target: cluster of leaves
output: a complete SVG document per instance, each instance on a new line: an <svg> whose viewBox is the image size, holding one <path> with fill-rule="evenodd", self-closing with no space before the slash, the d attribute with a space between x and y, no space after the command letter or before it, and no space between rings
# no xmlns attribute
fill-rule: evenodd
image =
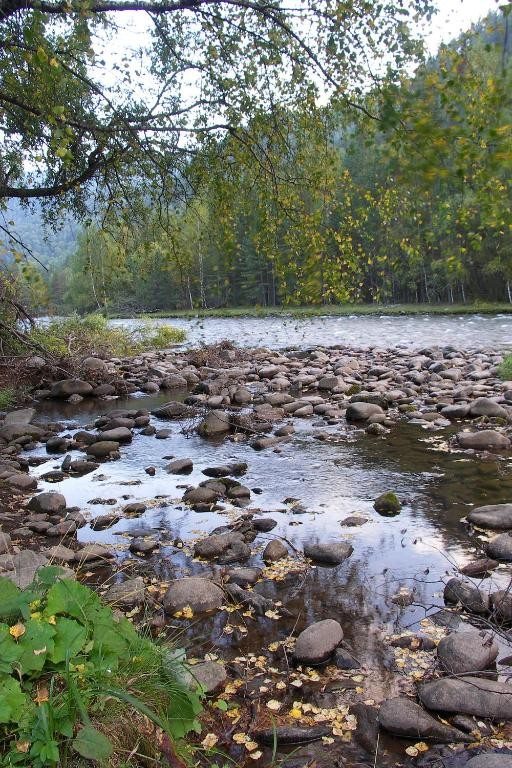
<svg viewBox="0 0 512 768"><path fill-rule="evenodd" d="M512 381L512 355L507 355L504 359L499 368L499 375L503 380L508 381Z"/></svg>
<svg viewBox="0 0 512 768"><path fill-rule="evenodd" d="M107 303L151 308L263 305L359 301L452 302L485 297L494 301L512 301L512 112L507 94L512 86L508 5L439 51L437 56L397 83L396 78L363 98L368 113L358 117L338 97L322 108L306 102L299 108L281 108L255 113L245 130L251 141L241 142L235 137L203 139L201 152L187 168L195 192L189 206L172 208L165 217L140 208L136 227L125 217L85 232L75 255L68 261L67 301L85 309L99 292Z"/></svg>
<svg viewBox="0 0 512 768"><path fill-rule="evenodd" d="M74 357L89 354L104 356L119 356L135 354L148 349L162 349L183 341L185 334L181 329L142 322L133 331L122 327L113 327L102 314L91 314L82 318L77 315L61 319L55 319L46 324L38 324L30 330L29 339L55 355L61 357Z"/></svg>
<svg viewBox="0 0 512 768"><path fill-rule="evenodd" d="M16 393L13 387L5 387L0 389L0 410L13 406L16 400Z"/></svg>
<svg viewBox="0 0 512 768"><path fill-rule="evenodd" d="M60 578L60 568L49 567L40 570L33 584L22 592L8 579L0 578L0 750L0 766L20 765L41 768L64 764L68 758L108 762L113 753L115 739L106 736L115 732L117 722L126 722L130 725L121 748L130 748L130 738L140 745L142 737L137 731L134 714L138 714L154 726L153 749L158 755L158 746L167 738L168 747L192 730L200 730L196 717L201 710L200 698L177 681L179 673L169 653L138 633L128 619L114 615L89 588L74 581Z"/></svg>

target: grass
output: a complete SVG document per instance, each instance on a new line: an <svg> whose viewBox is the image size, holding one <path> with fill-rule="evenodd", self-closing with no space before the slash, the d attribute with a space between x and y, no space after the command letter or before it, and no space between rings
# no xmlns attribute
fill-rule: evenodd
<svg viewBox="0 0 512 768"><path fill-rule="evenodd" d="M116 356L128 356L152 349L163 349L183 341L186 335L183 330L170 327L156 326L146 319L134 330L110 327L106 318L99 314L93 314L82 318L77 315L62 319L51 320L47 325L38 325L30 331L29 339L38 344L51 354L60 357L68 357L94 355L105 357Z"/></svg>
<svg viewBox="0 0 512 768"><path fill-rule="evenodd" d="M478 313L483 314L512 313L512 303L476 302L472 304L393 304L389 305L373 304L344 304L338 305L267 307L257 306L209 309L163 310L150 313L151 318L183 318L214 317L223 318L289 316L296 317L374 315L398 316L403 315L462 315Z"/></svg>
<svg viewBox="0 0 512 768"><path fill-rule="evenodd" d="M507 355L499 367L499 372L498 370L499 375L503 380L508 381L512 380L512 355Z"/></svg>
<svg viewBox="0 0 512 768"><path fill-rule="evenodd" d="M16 393L14 388L10 387L6 387L4 388L0 388L0 410L3 410L7 408L11 407L15 404L16 400Z"/></svg>

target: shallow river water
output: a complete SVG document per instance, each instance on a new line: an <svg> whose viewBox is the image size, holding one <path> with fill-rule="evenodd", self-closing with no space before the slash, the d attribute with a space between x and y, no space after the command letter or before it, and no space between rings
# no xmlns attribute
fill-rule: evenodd
<svg viewBox="0 0 512 768"><path fill-rule="evenodd" d="M445 451L446 432L432 432L407 424L395 429L387 440L376 439L351 426L322 426L321 431L330 435L330 440L316 441L311 425L298 420L297 432L276 451L255 452L244 443L213 443L180 431L180 425L153 419L156 428L172 428L172 434L166 441L136 434L131 445L121 448L121 460L104 463L91 475L54 484L40 483L43 490L58 490L65 495L69 505L76 505L91 517L111 511L132 500L156 500L141 518L121 521L110 530L94 532L88 525L79 531L79 540L110 542L124 559L131 536L149 534L158 538L161 546L144 567L161 579L212 573L209 565L192 560L173 545L177 539L189 542L228 522L223 513L195 513L180 502L185 487L203 481L202 468L243 460L250 465L243 484L255 490L250 505L269 513L279 524L270 534L259 534L256 544L261 545L249 563L261 566L261 548L277 534L300 552L304 541L350 539L355 553L338 568L313 567L306 577L293 576L282 582L265 582L264 595L283 602L293 615L278 622L262 617L250 623L248 632L225 633L226 615L222 613L200 623L181 627L193 653L220 652L227 659L252 652L258 654L272 642L286 638L288 633L324 618L337 618L345 631L344 646L362 663L366 698L378 700L397 692L397 676L390 673L395 658L383 638L404 629L421 629L420 622L443 606L443 583L456 573L456 567L474 559L479 543L461 519L473 505L510 501L512 494L512 461L500 458L481 461ZM169 399L168 395L133 397L115 402L86 401L75 407L48 402L40 407L40 420L69 420L82 427L114 407L153 408ZM394 518L381 517L373 510L373 499L387 490L394 490L405 503L400 514ZM170 457L190 457L195 464L191 476L170 476L163 470ZM389 738L383 741L382 765L394 765L405 746ZM401 608L390 600L402 586L414 590L414 604ZM356 512L369 518L362 527L341 527L340 521ZM308 512L295 515L283 501L289 496L301 500ZM34 471L40 475L61 463L51 457ZM508 568L494 572L492 584L504 584ZM116 505L90 504L92 498L117 499ZM155 477L149 477L143 469L150 464L157 468ZM346 754L358 759L360 755L354 744Z"/></svg>
<svg viewBox="0 0 512 768"><path fill-rule="evenodd" d="M177 326L187 332L187 346L215 343L226 339L244 347L264 346L270 348L325 346L340 344L351 346L406 347L419 348L429 345L445 345L454 344L467 349L475 348L512 346L512 315L496 315L492 316L475 314L455 316L429 315L407 316L352 316L342 317L326 316L299 318L289 316L229 318L159 319L152 321L157 324ZM112 324L133 327L138 320L113 320Z"/></svg>

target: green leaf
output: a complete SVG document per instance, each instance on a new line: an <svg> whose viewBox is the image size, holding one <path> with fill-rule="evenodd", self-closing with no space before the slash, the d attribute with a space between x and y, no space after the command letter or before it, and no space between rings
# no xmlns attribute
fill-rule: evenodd
<svg viewBox="0 0 512 768"><path fill-rule="evenodd" d="M56 583L48 592L47 605L45 612L48 616L60 614L66 614L85 623L102 607L99 599L93 591L75 581L64 579Z"/></svg>
<svg viewBox="0 0 512 768"><path fill-rule="evenodd" d="M0 673L5 673L10 674L14 668L19 659L22 654L22 650L20 646L11 635L9 631L9 626L4 624L0 624Z"/></svg>
<svg viewBox="0 0 512 768"><path fill-rule="evenodd" d="M37 596L27 590L23 592L9 579L0 576L0 618L18 617L21 613L25 618L28 614L28 605Z"/></svg>
<svg viewBox="0 0 512 768"><path fill-rule="evenodd" d="M55 631L53 626L45 622L38 619L30 619L26 624L26 629L25 633L18 642L21 652L18 662L21 673L24 675L34 671L42 671L47 657L53 652L54 646L53 638Z"/></svg>
<svg viewBox="0 0 512 768"><path fill-rule="evenodd" d="M29 702L27 696L22 692L19 681L11 677L0 679L0 723L19 722Z"/></svg>
<svg viewBox="0 0 512 768"><path fill-rule="evenodd" d="M90 760L101 761L108 759L113 751L112 743L101 733L96 729L91 726L85 726L80 731L72 744L75 751L85 758Z"/></svg>
<svg viewBox="0 0 512 768"><path fill-rule="evenodd" d="M85 628L75 620L62 617L56 619L54 641L54 649L50 656L51 661L58 663L65 661L66 657L73 658L83 647L87 638L87 632Z"/></svg>

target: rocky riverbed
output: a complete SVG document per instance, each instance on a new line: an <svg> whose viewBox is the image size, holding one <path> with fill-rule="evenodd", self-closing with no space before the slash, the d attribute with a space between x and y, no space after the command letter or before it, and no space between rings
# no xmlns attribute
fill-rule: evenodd
<svg viewBox="0 0 512 768"><path fill-rule="evenodd" d="M191 686L200 682L208 695L203 744L229 753L242 765L268 765L275 750L285 766L462 766L486 768L512 766L512 688L507 674L511 661L512 598L509 593L512 552L512 384L497 377L501 355L489 350L467 352L450 347L409 350L326 347L302 350L239 349L225 343L193 351L150 352L136 359L84 360L79 379L63 379L41 358L30 362L41 375L32 406L6 414L0 429L0 491L4 501L0 519L0 573L25 586L39 566L54 561L98 588L106 600L157 635L172 639L187 655Z"/></svg>

